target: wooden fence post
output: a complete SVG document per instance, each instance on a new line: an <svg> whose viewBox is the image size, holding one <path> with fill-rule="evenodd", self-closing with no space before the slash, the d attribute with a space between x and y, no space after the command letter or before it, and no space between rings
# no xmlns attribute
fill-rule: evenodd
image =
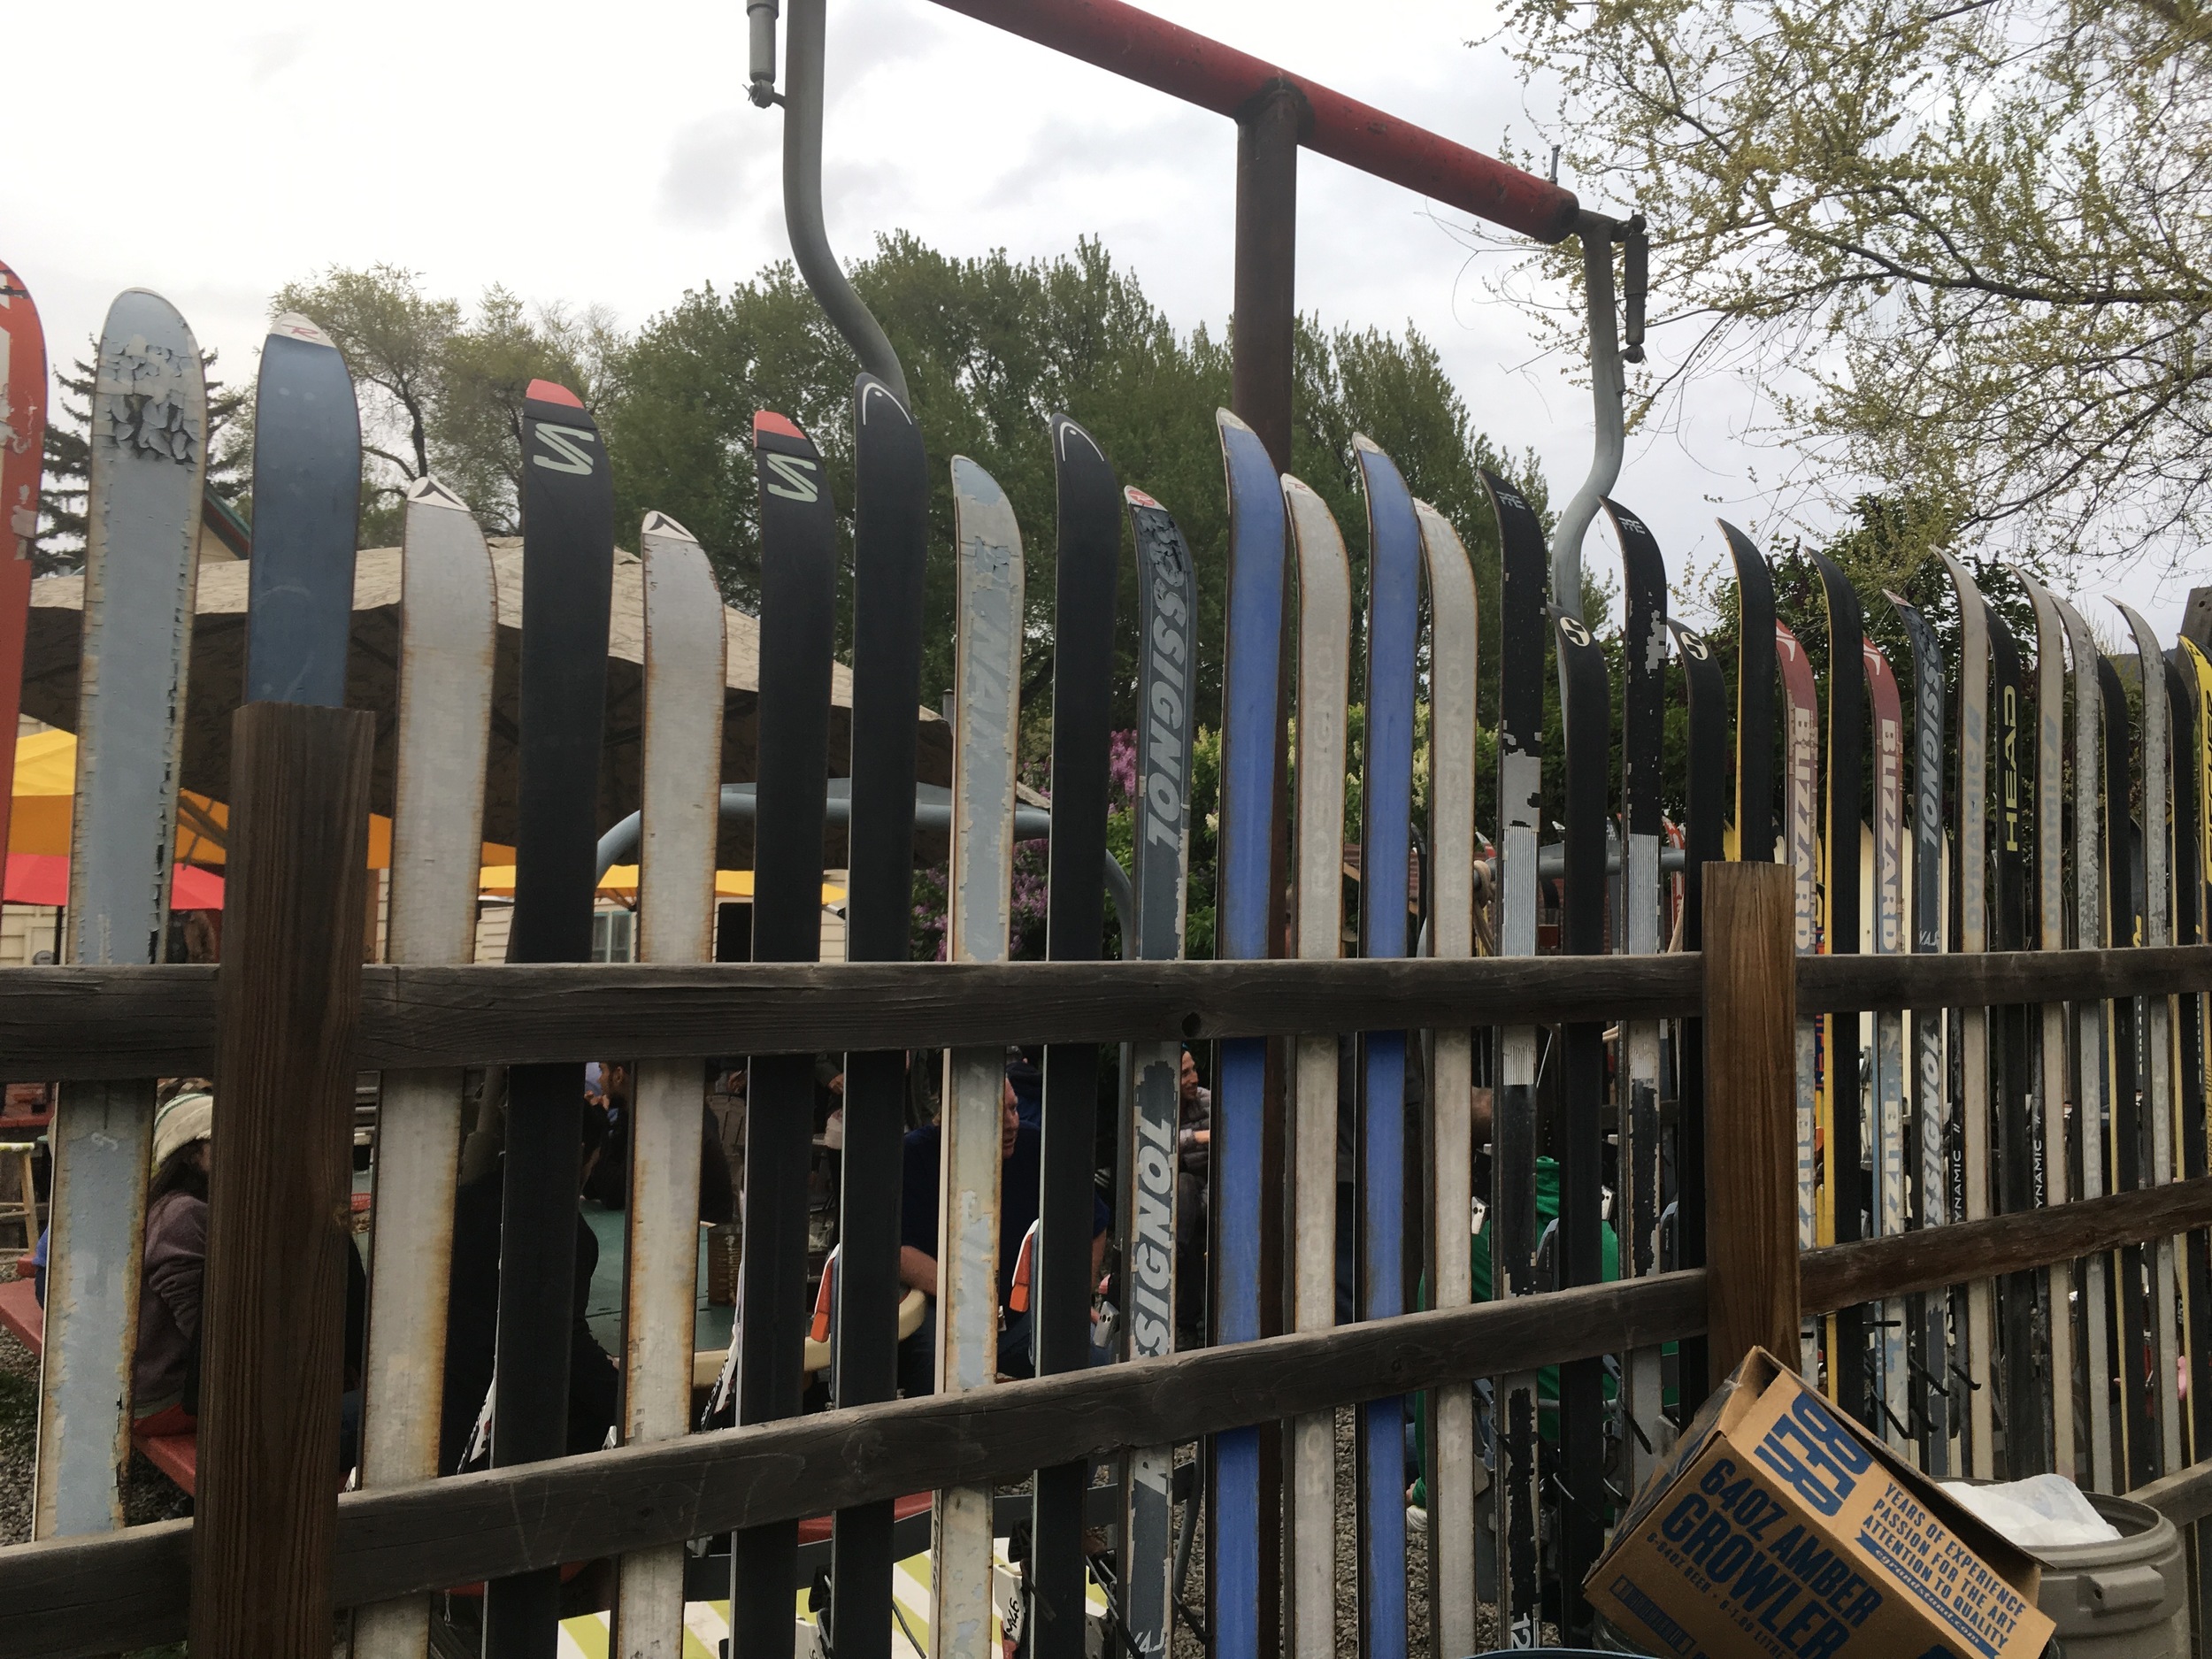
<svg viewBox="0 0 2212 1659"><path fill-rule="evenodd" d="M1793 892L1789 868L1771 863L1706 864L1702 873L1709 1367L1715 1382L1729 1374L1754 1346L1763 1346L1789 1363L1797 1352L1800 1320L1795 1144Z"/></svg>
<svg viewBox="0 0 2212 1659"><path fill-rule="evenodd" d="M233 718L232 829L219 1018L190 1625L191 1649L235 1659L285 1659L328 1650L332 1637L331 1569L340 1482L339 1425L350 1226L350 1136L366 883L366 840L373 718L365 711L262 702L239 709Z"/></svg>

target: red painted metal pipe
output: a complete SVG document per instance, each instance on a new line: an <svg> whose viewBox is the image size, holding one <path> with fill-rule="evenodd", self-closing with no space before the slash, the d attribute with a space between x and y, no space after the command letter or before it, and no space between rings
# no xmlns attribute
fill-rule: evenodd
<svg viewBox="0 0 2212 1659"><path fill-rule="evenodd" d="M1303 94L1312 115L1301 141L1309 149L1544 242L1555 242L1575 230L1579 204L1571 192L1118 0L936 0L939 4L1233 119L1271 85L1286 81Z"/></svg>

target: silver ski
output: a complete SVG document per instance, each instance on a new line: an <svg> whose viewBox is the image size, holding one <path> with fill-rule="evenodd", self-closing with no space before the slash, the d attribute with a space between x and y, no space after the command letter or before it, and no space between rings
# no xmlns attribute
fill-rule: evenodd
<svg viewBox="0 0 2212 1659"><path fill-rule="evenodd" d="M2037 628L2035 833L2039 949L2061 951L2067 946L2064 890L2064 693L2067 634L2064 621L2050 593L2024 571L2013 572L2032 597ZM2046 1202L2055 1208L2069 1202L2070 1179L2066 1119L2066 1024L2063 1005L2048 1002L2040 1007L2040 1062L2038 1076L2045 1140ZM2061 1262L2047 1270L2054 1470L2071 1479L2075 1475L2073 1281L2071 1263Z"/></svg>
<svg viewBox="0 0 2212 1659"><path fill-rule="evenodd" d="M81 965L158 963L166 926L196 579L196 541L206 463L206 398L199 348L185 320L158 295L131 288L111 303L100 338L91 411L75 788L65 956ZM34 1489L35 1538L100 1533L123 1525L119 1473L127 1461L143 1218L154 1101L152 1080L66 1085L49 1136L53 1162L45 1334Z"/></svg>
<svg viewBox="0 0 2212 1659"><path fill-rule="evenodd" d="M1956 857L1960 924L1956 949L1975 954L1987 949L1987 749L1990 647L1985 602L1962 564L1947 552L1942 556L1956 594L1961 619ZM1985 1219L1992 1212L1988 1175L1993 1127L1989 1069L1988 1010L1985 1008L1961 1009L1962 1142L1965 1170L1964 1220ZM1977 1479L1995 1478L1993 1395L1993 1300L1992 1281L1982 1278L1967 1285L1967 1367L1970 1379L1968 1472Z"/></svg>
<svg viewBox="0 0 2212 1659"><path fill-rule="evenodd" d="M691 964L712 960L726 659L724 608L707 557L690 533L667 515L651 511L641 525L644 678L640 869L637 922L639 961ZM698 1230L692 1200L700 1185L705 1079L697 1061L660 1059L638 1063L631 1128L623 1394L625 1443L679 1439L687 1428L696 1303ZM680 1659L685 1648L683 1545L671 1545L622 1557L614 1650L625 1659Z"/></svg>
<svg viewBox="0 0 2212 1659"><path fill-rule="evenodd" d="M1139 956L1145 960L1179 960L1183 955L1187 879L1189 758L1193 742L1195 582L1188 547L1171 515L1143 491L1124 489L1137 552L1141 684L1134 867ZM1129 1359L1161 1357L1173 1349L1177 1289L1175 1263L1180 1043L1133 1044L1127 1073L1135 1079L1122 1156L1129 1239L1123 1272ZM1124 1494L1121 1620L1131 1642L1141 1655L1165 1654L1172 1634L1172 1446L1133 1449Z"/></svg>
<svg viewBox="0 0 2212 1659"><path fill-rule="evenodd" d="M1343 833L1351 614L1349 564L1340 531L1319 495L1286 474L1282 485L1298 573L1299 641L1296 746L1295 951L1301 959L1333 960L1341 955ZM1290 1156L1292 1322L1299 1333L1330 1329L1335 1316L1338 1047L1334 1033L1305 1033L1296 1039ZM1336 1414L1325 1410L1293 1419L1289 1448L1291 1652L1299 1659L1327 1659L1335 1653Z"/></svg>
<svg viewBox="0 0 2212 1659"><path fill-rule="evenodd" d="M1477 588L1464 546L1448 521L1430 504L1416 500L1430 598L1429 853L1432 896L1429 956L1456 961L1474 955L1474 873L1479 637ZM1480 1464L1472 1388L1463 1383L1432 1391L1429 1482L1430 1597L1436 1652L1457 1655L1476 1649L1476 1475ZM1429 1080L1432 1223L1431 1306L1439 1310L1465 1307L1472 1301L1471 1217L1472 1213L1472 1033L1463 1027L1433 1032Z"/></svg>
<svg viewBox="0 0 2212 1659"><path fill-rule="evenodd" d="M952 461L957 565L953 825L947 934L947 960L995 963L1008 958L1016 772L1016 699L1020 667L1025 574L1019 532L1005 494L982 467L957 455ZM988 1386L995 1369L1003 1049L989 1046L949 1052L941 1114L937 1387L948 1394ZM945 1488L935 1496L930 1616L933 1659L997 1659L992 1635L993 1532L990 1486Z"/></svg>
<svg viewBox="0 0 2212 1659"><path fill-rule="evenodd" d="M1797 953L1809 956L1818 950L1819 887L1817 824L1818 716L1814 675L1800 641L1787 626L1775 623L1777 657L1785 693L1785 833L1793 872ZM1795 1027L1796 1158L1800 1248L1810 1249L1819 1243L1816 1200L1817 1091L1817 1019L1801 1016ZM1801 1372L1809 1383L1819 1381L1819 1320L1808 1317L1801 1326Z"/></svg>
<svg viewBox="0 0 2212 1659"><path fill-rule="evenodd" d="M2172 943L2170 844L2172 790L2169 699L2163 693L2165 658L2154 633L2139 611L2116 600L2133 634L2139 656L2142 703L2139 788L2145 880L2145 946L2162 947ZM2162 1473L2176 1471L2185 1463L2179 1394L2178 1290L2176 1242L2171 1234L2162 1234L2153 1247L2151 1283L2152 1340L2156 1374ZM2151 1126L2151 1186L2171 1183L2177 1171L2171 998L2166 995L2145 996L2147 1017L2144 1046L2148 1056L2146 1098Z"/></svg>
<svg viewBox="0 0 2212 1659"><path fill-rule="evenodd" d="M2071 656L2074 694L2075 949L2100 949L2108 943L2104 906L2102 826L2099 786L2103 724L2099 649L2085 619L2069 600L2053 596L2065 625ZM2092 999L2076 1003L2076 1089L2084 1200L2104 1196L2108 1185L2105 1152L2110 1112L2109 1025L2106 1003ZM2112 1377L2109 1330L2114 1256L2101 1256L2085 1260L2083 1289L2084 1374L2088 1382L2091 1486L2099 1492L2115 1490L2114 1433L2108 1379Z"/></svg>
<svg viewBox="0 0 2212 1659"><path fill-rule="evenodd" d="M394 964L464 964L472 960L497 625L496 584L485 539L463 502L427 477L408 488L403 517L401 647L387 956ZM460 1068L386 1071L380 1079L360 1474L364 1489L427 1481L438 1474L442 1372L464 1083ZM421 1659L428 1640L429 1598L417 1595L364 1607L356 1613L354 1644L362 1659Z"/></svg>
<svg viewBox="0 0 2212 1659"><path fill-rule="evenodd" d="M1887 659L1872 641L1862 644L1872 744L1874 859L1872 945L1875 954L1896 955L1906 949L1903 862L1903 735L1901 691ZM1876 1010L1873 1080L1875 1172L1874 1233L1890 1237L1905 1232L1907 1211L1904 1146L1905 1059L1903 1014L1894 1009ZM1892 1449L1905 1456L1912 1454L1910 1391L1907 1354L1907 1310L1902 1298L1890 1298L1882 1305L1877 1387L1886 1417L1882 1431Z"/></svg>

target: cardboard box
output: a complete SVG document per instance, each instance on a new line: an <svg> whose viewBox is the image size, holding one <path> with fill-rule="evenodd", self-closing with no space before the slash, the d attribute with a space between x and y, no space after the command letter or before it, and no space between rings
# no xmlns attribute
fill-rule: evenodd
<svg viewBox="0 0 2212 1659"><path fill-rule="evenodd" d="M2055 1627L2036 1605L2040 1570L2032 1558L1989 1530L1763 1349L1755 1351L1711 1399L1623 1517L1584 1587L1594 1607L1648 1654L1708 1659L2036 1659Z"/></svg>

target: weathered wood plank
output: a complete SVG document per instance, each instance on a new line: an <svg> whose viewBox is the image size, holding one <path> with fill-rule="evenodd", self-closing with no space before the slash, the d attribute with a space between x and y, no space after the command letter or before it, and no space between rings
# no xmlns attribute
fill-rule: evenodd
<svg viewBox="0 0 2212 1659"><path fill-rule="evenodd" d="M1820 1313L1858 1303L1954 1286L1970 1279L2031 1271L2212 1225L2212 1175L2047 1208L1839 1245L1804 1254L1801 1267L1801 1300L1807 1313Z"/></svg>
<svg viewBox="0 0 2212 1659"><path fill-rule="evenodd" d="M1200 1040L1325 1031L1672 1018L1696 1012L1703 964L1695 952L1654 957L1062 964L933 964L373 966L364 970L361 1064L368 1069L572 1060L619 1050L641 1058L987 1043ZM179 964L157 967L43 967L0 970L0 1049L21 1074L74 1081L205 1072L212 1064L217 968ZM2102 951L1992 953L1976 957L1804 957L1796 962L1800 1011L2053 1001L2212 989L2212 946Z"/></svg>
<svg viewBox="0 0 2212 1659"><path fill-rule="evenodd" d="M404 1487L347 1494L340 1502L334 1601L344 1606L830 1510L905 1492L1021 1477L1043 1462L1175 1441L1355 1401L1676 1340L1702 1325L1705 1275L1691 1271L1288 1336L944 1395L826 1413ZM173 1640L184 1632L189 1528L181 1523L0 1550L0 1656L94 1655Z"/></svg>
<svg viewBox="0 0 2212 1659"><path fill-rule="evenodd" d="M2212 1460L2194 1463L2130 1491L2127 1497L2157 1510L2179 1527L2212 1517Z"/></svg>
<svg viewBox="0 0 2212 1659"><path fill-rule="evenodd" d="M1779 864L1745 863L1706 867L1703 886L1703 936L1713 967L1705 985L1707 1217L1709 1363L1715 1376L1727 1376L1755 1346L1787 1357L1796 1350L1799 1327L1799 1272L1793 1107L1795 1087L1793 872Z"/></svg>
<svg viewBox="0 0 2212 1659"><path fill-rule="evenodd" d="M327 1640L343 1372L355 1032L368 878L365 864L374 718L365 711L284 703L253 703L233 715L234 810L207 1251L191 1640L194 1649L250 1659L286 1659Z"/></svg>

